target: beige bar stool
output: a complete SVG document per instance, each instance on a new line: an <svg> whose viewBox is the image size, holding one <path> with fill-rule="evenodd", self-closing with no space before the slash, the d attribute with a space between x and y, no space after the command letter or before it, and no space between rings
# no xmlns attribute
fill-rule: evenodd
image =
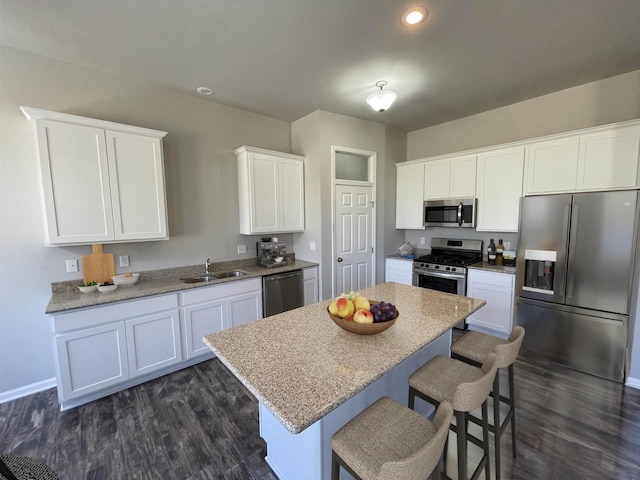
<svg viewBox="0 0 640 480"><path fill-rule="evenodd" d="M521 348L525 332L524 328L520 326L515 326L507 340L490 335L472 331L466 334L451 345L451 353L452 357L477 366L482 364L492 352L498 357L498 369L508 367L509 389L509 398L502 396L500 392L499 372L495 378L491 394L494 398L493 405L493 425L489 425L490 431L494 433L494 444L496 479L500 480L500 440L509 423L511 423L512 443L512 456L516 458L515 402L514 371L513 365ZM500 402L507 404L509 409L504 421L500 423ZM469 420L479 425L477 418L470 416Z"/></svg>
<svg viewBox="0 0 640 480"><path fill-rule="evenodd" d="M460 361L439 355L435 357L409 377L409 408L413 409L416 396L435 405L445 402L451 403L456 417L456 426L451 425L450 429L457 433L458 461L458 480L467 480L467 439L484 449L484 454L473 474L472 479L478 478L484 466L485 480L490 480L488 414L487 399L497 371L497 356L490 354L480 369ZM482 405L483 441L467 434L467 425L466 421L467 413L473 410Z"/></svg>
<svg viewBox="0 0 640 480"><path fill-rule="evenodd" d="M341 465L354 477L363 480L425 480L433 470L435 480L440 480L438 464L442 454L453 412L451 405L444 402L440 405L432 422L388 397L382 397L350 421L334 434L331 441L332 451L332 463L331 480L338 480Z"/></svg>

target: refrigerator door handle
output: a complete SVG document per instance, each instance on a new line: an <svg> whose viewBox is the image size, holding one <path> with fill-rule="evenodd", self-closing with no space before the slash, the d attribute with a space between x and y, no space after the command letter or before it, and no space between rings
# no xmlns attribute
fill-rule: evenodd
<svg viewBox="0 0 640 480"><path fill-rule="evenodd" d="M568 245L568 237L569 228L570 210L571 206L568 204L564 204L563 227L563 232L562 241L561 245L563 245L565 250L564 253L564 258L566 258ZM565 280L563 277L560 283L559 288L557 288L558 294L564 298L565 292Z"/></svg>
<svg viewBox="0 0 640 480"><path fill-rule="evenodd" d="M573 288L575 272L574 266L575 262L577 238L578 222L579 206L577 203L573 205L573 209L571 225L571 229L569 245L569 253L567 279L566 296L569 300L573 295Z"/></svg>

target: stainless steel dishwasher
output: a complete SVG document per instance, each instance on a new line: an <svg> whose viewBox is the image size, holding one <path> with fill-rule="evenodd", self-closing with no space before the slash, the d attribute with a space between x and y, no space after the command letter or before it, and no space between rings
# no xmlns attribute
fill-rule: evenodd
<svg viewBox="0 0 640 480"><path fill-rule="evenodd" d="M266 317L297 308L304 305L303 274L301 269L289 272L265 276L263 276L263 315Z"/></svg>

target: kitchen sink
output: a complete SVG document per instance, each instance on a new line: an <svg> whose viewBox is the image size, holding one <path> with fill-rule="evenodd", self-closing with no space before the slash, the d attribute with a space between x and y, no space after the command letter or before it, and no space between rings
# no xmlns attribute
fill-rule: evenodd
<svg viewBox="0 0 640 480"><path fill-rule="evenodd" d="M213 274L190 277L180 279L183 283L187 283L189 284L194 283L198 283L212 281L218 279L243 276L247 274L247 272L240 270L233 270L231 271L221 272Z"/></svg>
<svg viewBox="0 0 640 480"><path fill-rule="evenodd" d="M231 270L233 271L222 272L215 274L218 278L222 278L237 277L242 276L247 274L247 272L240 270Z"/></svg>

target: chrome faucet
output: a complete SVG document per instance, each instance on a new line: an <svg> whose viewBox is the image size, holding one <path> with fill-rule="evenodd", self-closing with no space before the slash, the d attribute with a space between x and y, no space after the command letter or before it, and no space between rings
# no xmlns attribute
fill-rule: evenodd
<svg viewBox="0 0 640 480"><path fill-rule="evenodd" d="M205 263L205 275L209 275L211 274L210 270L211 266L210 258L208 258Z"/></svg>

